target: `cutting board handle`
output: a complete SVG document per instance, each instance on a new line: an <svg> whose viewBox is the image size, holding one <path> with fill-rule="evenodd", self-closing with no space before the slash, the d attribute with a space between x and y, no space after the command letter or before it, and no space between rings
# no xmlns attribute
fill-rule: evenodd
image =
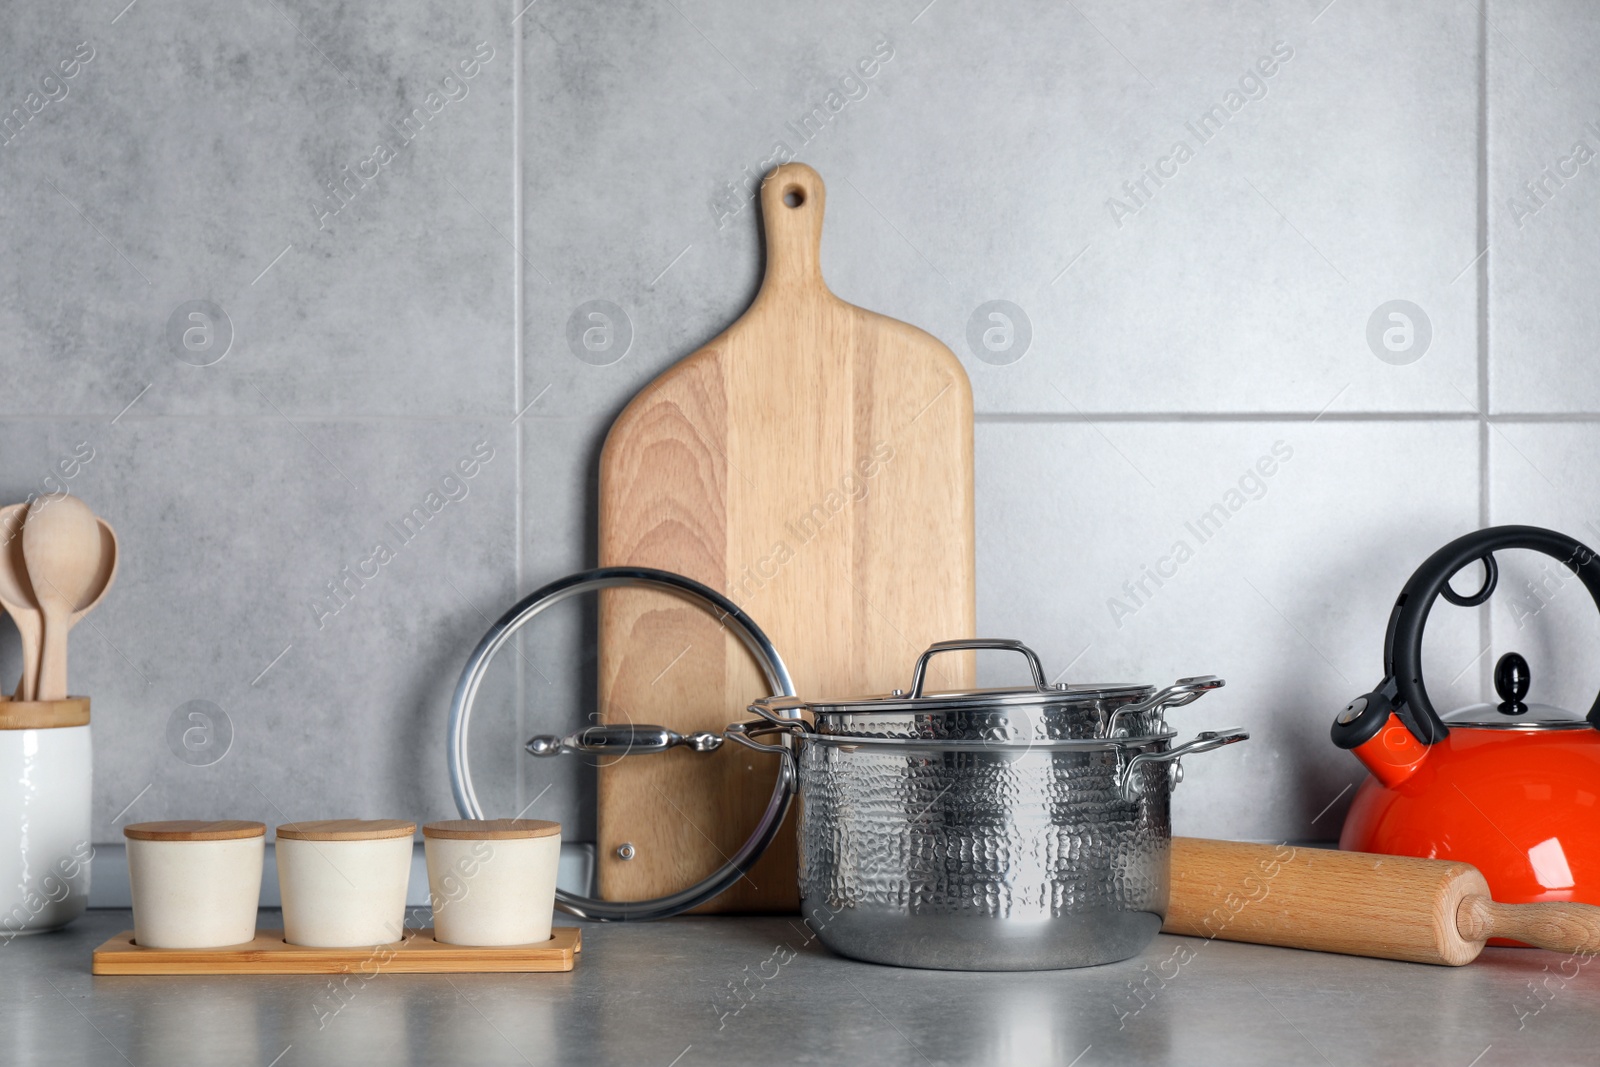
<svg viewBox="0 0 1600 1067"><path fill-rule="evenodd" d="M773 169L763 180L760 192L765 240L766 265L762 293L781 291L787 296L798 290L812 289L827 293L820 266L820 244L826 195L824 183L816 171L803 163L788 163Z"/></svg>

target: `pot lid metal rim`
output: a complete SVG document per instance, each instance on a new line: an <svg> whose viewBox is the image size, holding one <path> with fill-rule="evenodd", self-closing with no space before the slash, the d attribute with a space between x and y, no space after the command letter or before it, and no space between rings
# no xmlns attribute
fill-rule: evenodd
<svg viewBox="0 0 1600 1067"><path fill-rule="evenodd" d="M806 706L816 714L861 713L969 709L996 707L1068 705L1090 705L1105 698L1122 697L1137 700L1155 693L1155 686L1142 684L1097 684L1074 685L1042 691L1033 688L1003 687L945 691L914 697L898 694L877 695L849 700L823 701L806 701Z"/></svg>
<svg viewBox="0 0 1600 1067"><path fill-rule="evenodd" d="M1584 720L1528 720L1520 721L1507 718L1503 721L1444 720L1450 729L1477 729L1507 731L1531 732L1577 730L1594 730L1594 726Z"/></svg>
<svg viewBox="0 0 1600 1067"><path fill-rule="evenodd" d="M886 738L856 735L841 735L807 732L798 736L802 743L813 743L833 747L881 747L897 749L917 749L950 752L1023 754L1029 751L1104 751L1147 748L1177 736L1176 731L1169 731L1158 734L1130 737L1005 741L965 739Z"/></svg>
<svg viewBox="0 0 1600 1067"><path fill-rule="evenodd" d="M1509 715L1498 710L1499 705L1492 703L1478 703L1457 708L1440 717L1448 728L1473 728L1532 732L1542 730L1594 729L1592 725L1579 713L1549 704L1531 703L1525 705L1526 710L1521 714Z"/></svg>

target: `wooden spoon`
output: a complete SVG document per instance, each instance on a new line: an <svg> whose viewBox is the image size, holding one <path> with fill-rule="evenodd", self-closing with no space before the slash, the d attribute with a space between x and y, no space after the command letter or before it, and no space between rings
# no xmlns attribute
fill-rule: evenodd
<svg viewBox="0 0 1600 1067"><path fill-rule="evenodd" d="M23 551L29 577L43 620L43 637L37 693L37 700L59 700L67 698L67 642L70 629L103 595L115 574L116 544L109 531L79 499L63 494L37 498L29 508L22 535Z"/></svg>
<svg viewBox="0 0 1600 1067"><path fill-rule="evenodd" d="M104 573L103 580L97 579L98 591L87 602L83 602L73 613L71 620L73 626L98 605L115 580L119 562L119 544L113 528L103 519L97 516L96 520L99 530Z"/></svg>
<svg viewBox="0 0 1600 1067"><path fill-rule="evenodd" d="M24 503L0 508L0 604L12 615L21 639L23 671L14 700L34 700L36 691L42 624L41 614L35 601L23 554L22 529L28 505Z"/></svg>

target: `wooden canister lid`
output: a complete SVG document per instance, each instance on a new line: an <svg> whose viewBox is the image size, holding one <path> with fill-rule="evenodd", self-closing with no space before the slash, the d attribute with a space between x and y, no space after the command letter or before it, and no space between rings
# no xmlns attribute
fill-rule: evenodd
<svg viewBox="0 0 1600 1067"><path fill-rule="evenodd" d="M423 825L424 838L464 840L503 840L536 838L560 835L560 824L556 822L524 819L493 819L489 820L451 820L434 822Z"/></svg>
<svg viewBox="0 0 1600 1067"><path fill-rule="evenodd" d="M416 824L411 821L383 819L366 820L356 819L338 819L300 822L280 825L275 830L278 839L317 841L355 841L410 837L415 834Z"/></svg>
<svg viewBox="0 0 1600 1067"><path fill-rule="evenodd" d="M0 730L59 728L84 726L90 723L90 702L88 697L70 697L62 700L46 701L16 701L0 697Z"/></svg>
<svg viewBox="0 0 1600 1067"><path fill-rule="evenodd" d="M124 828L124 836L133 840L156 841L212 841L246 839L264 836L266 827L263 822L234 820L216 821L188 820L149 822L129 825Z"/></svg>

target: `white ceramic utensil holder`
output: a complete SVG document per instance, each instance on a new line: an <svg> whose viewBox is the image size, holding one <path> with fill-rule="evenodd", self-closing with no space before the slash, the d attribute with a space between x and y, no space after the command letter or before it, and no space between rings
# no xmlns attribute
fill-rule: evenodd
<svg viewBox="0 0 1600 1067"><path fill-rule="evenodd" d="M250 942L255 934L264 858L265 824L245 821L175 821L135 824L124 827L134 915L135 942L142 947L174 949L218 948Z"/></svg>
<svg viewBox="0 0 1600 1067"><path fill-rule="evenodd" d="M560 824L540 820L501 819L497 820L454 820L426 824L423 831L432 905L435 941L456 945L486 947L530 944L550 939L556 879L560 850Z"/></svg>
<svg viewBox="0 0 1600 1067"><path fill-rule="evenodd" d="M88 697L76 697L55 701L14 701L0 698L0 944L18 934L58 929L78 917L86 908L90 886L92 771L92 747Z"/></svg>
<svg viewBox="0 0 1600 1067"><path fill-rule="evenodd" d="M415 823L396 820L327 820L283 825L277 828L276 853L286 942L298 946L337 948L377 946L396 942L404 938L404 913Z"/></svg>

